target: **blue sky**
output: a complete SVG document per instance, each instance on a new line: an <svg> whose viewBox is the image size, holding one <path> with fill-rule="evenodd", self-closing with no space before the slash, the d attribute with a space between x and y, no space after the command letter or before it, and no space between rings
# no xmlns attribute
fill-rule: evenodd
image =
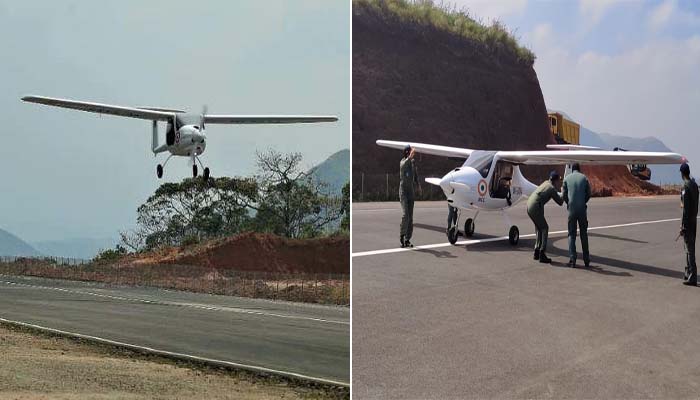
<svg viewBox="0 0 700 400"><path fill-rule="evenodd" d="M0 198L0 226L30 241L83 237L118 237L118 231L134 226L137 208L162 182L155 177L155 166L165 158L162 154L156 159L150 151L150 126L148 121L98 115L20 102L25 93L122 105L174 107L199 113L205 103L212 114L336 114L341 122L333 124L270 126L208 126L208 147L202 159L215 176L249 175L255 171L255 151L273 147L282 151L301 151L308 168L349 145L350 109L350 2L311 0L221 1L103 1L69 0L61 2L0 0L0 109L2 113L2 136L3 194ZM166 167L165 180L177 181L191 174L187 160L173 158Z"/></svg>
<svg viewBox="0 0 700 400"><path fill-rule="evenodd" d="M700 148L698 144L700 100L700 1L678 0L636 1L588 0L550 1L514 0L480 1L460 0L450 2L468 9L472 15L487 22L497 18L518 36L522 44L533 50L537 57L535 67L547 107L565 111L583 125L595 131L637 137L656 136L674 150L685 155L700 168Z"/></svg>

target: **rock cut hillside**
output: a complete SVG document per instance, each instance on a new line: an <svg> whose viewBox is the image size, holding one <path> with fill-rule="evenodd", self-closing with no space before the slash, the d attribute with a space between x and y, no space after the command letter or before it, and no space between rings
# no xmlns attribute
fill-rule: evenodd
<svg viewBox="0 0 700 400"><path fill-rule="evenodd" d="M379 187L385 173L396 174L400 155L398 151L378 147L374 142L378 139L413 141L480 149L541 149L554 140L548 130L545 104L537 76L532 66L507 48L489 47L479 42L421 23L405 21L387 11L383 12L365 2L353 2L353 191L358 193L362 173L365 174L365 190L371 190L373 175L379 175ZM440 176L456 165L457 161L422 155L420 165L421 176Z"/></svg>

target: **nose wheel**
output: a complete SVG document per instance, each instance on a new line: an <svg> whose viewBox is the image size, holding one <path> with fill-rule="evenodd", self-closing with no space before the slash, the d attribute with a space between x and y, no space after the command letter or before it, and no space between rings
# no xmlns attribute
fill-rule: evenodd
<svg viewBox="0 0 700 400"><path fill-rule="evenodd" d="M161 179L163 175L163 166L160 164L158 164L156 169L157 175L158 178Z"/></svg>
<svg viewBox="0 0 700 400"><path fill-rule="evenodd" d="M510 227L509 234L509 243L514 246L518 244L519 238L519 230L517 226L514 225Z"/></svg>
<svg viewBox="0 0 700 400"><path fill-rule="evenodd" d="M206 167L205 169L204 167L203 178L205 182L208 181L208 180L210 176L210 171L208 167Z"/></svg>
<svg viewBox="0 0 700 400"><path fill-rule="evenodd" d="M193 178L196 178L198 175L198 168L196 164L192 167Z"/></svg>

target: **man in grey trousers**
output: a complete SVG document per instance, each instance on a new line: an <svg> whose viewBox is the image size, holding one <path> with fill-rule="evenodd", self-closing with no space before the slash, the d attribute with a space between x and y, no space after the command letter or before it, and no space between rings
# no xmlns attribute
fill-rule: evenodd
<svg viewBox="0 0 700 400"><path fill-rule="evenodd" d="M583 255L584 264L587 269L590 263L587 230L588 223L587 218L587 203L591 196L591 191L589 182L586 176L580 172L580 165L576 162L572 167L572 173L565 177L562 187L563 199L567 204L568 214L568 224L569 259L568 267L575 268L577 255L576 248L577 224L580 231L581 244Z"/></svg>

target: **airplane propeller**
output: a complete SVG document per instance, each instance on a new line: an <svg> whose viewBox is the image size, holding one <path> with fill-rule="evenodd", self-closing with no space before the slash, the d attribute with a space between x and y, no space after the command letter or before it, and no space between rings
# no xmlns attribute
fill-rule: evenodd
<svg viewBox="0 0 700 400"><path fill-rule="evenodd" d="M205 117L207 113L208 108L207 105L204 105L202 109L202 112L200 116L200 130L204 130L205 128Z"/></svg>

